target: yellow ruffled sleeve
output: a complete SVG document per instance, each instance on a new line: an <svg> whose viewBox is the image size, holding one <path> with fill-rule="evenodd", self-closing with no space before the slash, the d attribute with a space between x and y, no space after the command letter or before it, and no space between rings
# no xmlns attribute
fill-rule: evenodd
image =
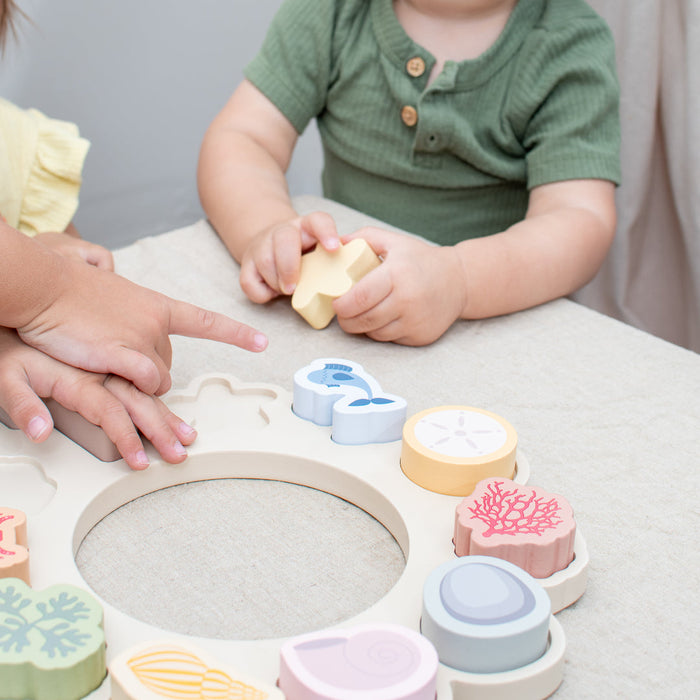
<svg viewBox="0 0 700 700"><path fill-rule="evenodd" d="M0 213L10 225L29 235L50 231L63 231L72 220L77 209L83 166L90 144L80 136L77 126L71 123L49 118L35 109L23 110L4 100L0 100Z"/></svg>

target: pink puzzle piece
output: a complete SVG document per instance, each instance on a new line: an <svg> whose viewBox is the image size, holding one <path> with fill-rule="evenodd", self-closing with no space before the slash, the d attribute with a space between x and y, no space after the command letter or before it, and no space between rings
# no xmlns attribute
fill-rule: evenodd
<svg viewBox="0 0 700 700"><path fill-rule="evenodd" d="M390 624L359 625L347 630L335 630L312 633L291 639L281 647L279 686L288 700L435 700L438 657L435 648L424 636L403 626Z"/></svg>
<svg viewBox="0 0 700 700"><path fill-rule="evenodd" d="M94 425L78 413L67 409L53 399L43 399L50 412L56 429L102 461L109 462L121 459L120 453L100 426ZM11 429L17 429L17 427L7 414L0 407L0 422Z"/></svg>
<svg viewBox="0 0 700 700"><path fill-rule="evenodd" d="M0 507L0 579L9 578L17 578L29 584L29 554L26 547L27 543L26 517L24 512L10 508Z"/></svg>
<svg viewBox="0 0 700 700"><path fill-rule="evenodd" d="M572 508L564 497L546 492L541 488L521 485L505 478L496 477L480 481L472 494L463 500L456 508L454 539L455 551L458 556L471 555L486 555L506 560L520 567L536 578L546 578L565 568L573 561L576 526Z"/></svg>

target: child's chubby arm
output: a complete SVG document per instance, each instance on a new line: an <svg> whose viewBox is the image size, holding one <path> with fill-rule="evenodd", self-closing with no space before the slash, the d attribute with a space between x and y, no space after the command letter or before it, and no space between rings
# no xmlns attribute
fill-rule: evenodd
<svg viewBox="0 0 700 700"><path fill-rule="evenodd" d="M319 211L300 218L292 206L285 177L298 136L294 127L278 108L250 82L244 80L207 130L201 149L198 171L198 186L202 205L211 223L234 258L241 263L240 283L247 296L255 302L263 303L281 294L292 294L298 280L301 254L318 243L328 250L339 248L340 242L334 222L329 215Z"/></svg>
<svg viewBox="0 0 700 700"><path fill-rule="evenodd" d="M368 274L333 304L340 326L349 333L364 333L373 339L411 345L424 345L435 341L458 319L480 319L522 310L571 293L585 284L596 274L613 240L616 221L613 183L600 180L573 180L543 185L532 190L526 218L499 234L464 241L452 247L433 246L413 238L373 228L361 230L345 238L363 237L383 260L383 264Z"/></svg>
<svg viewBox="0 0 700 700"><path fill-rule="evenodd" d="M132 469L145 469L149 463L137 427L150 440L165 461L172 463L182 462L186 457L185 447L194 441L196 432L170 411L158 398L142 393L130 383L120 377L83 371L62 363L25 344L13 329L0 328L0 404L19 428L35 442L43 442L49 435L53 426L50 413L39 397L52 397L65 407L80 414L94 424L100 425Z"/></svg>
<svg viewBox="0 0 700 700"><path fill-rule="evenodd" d="M88 371L115 374L126 378L147 394L166 392L170 386L171 346L169 336L175 334L226 342L251 351L262 351L268 342L263 334L226 316L179 301L133 283L110 271L101 269L70 256L62 256L0 222L0 324L15 329L25 342L61 361Z"/></svg>

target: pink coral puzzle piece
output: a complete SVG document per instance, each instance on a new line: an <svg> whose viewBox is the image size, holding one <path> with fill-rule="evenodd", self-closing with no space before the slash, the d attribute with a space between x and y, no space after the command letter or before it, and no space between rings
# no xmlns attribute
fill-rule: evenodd
<svg viewBox="0 0 700 700"><path fill-rule="evenodd" d="M53 399L43 399L50 412L56 429L70 439L82 447L103 462L112 462L121 459L120 453L101 427L90 422L81 415L64 407ZM17 427L7 414L0 408L0 423L16 431Z"/></svg>
<svg viewBox="0 0 700 700"><path fill-rule="evenodd" d="M299 281L292 297L292 306L314 329L322 329L330 323L335 314L332 305L333 301L350 290L352 286L369 272L380 264L380 260L364 239L354 239L334 251L328 252L319 245L312 251L302 256Z"/></svg>
<svg viewBox="0 0 700 700"><path fill-rule="evenodd" d="M522 568L535 578L542 579L566 568L573 561L576 526L572 508L564 497L550 493L538 487L521 485L505 478L495 477L480 481L471 495L463 499L456 508L454 537L455 551L458 556L471 555L486 555L506 560Z"/></svg>
<svg viewBox="0 0 700 700"><path fill-rule="evenodd" d="M438 657L434 646L423 636L409 628L393 624L366 624L343 630L328 630L300 636L287 641L281 648L279 686L288 700L435 700Z"/></svg>
<svg viewBox="0 0 700 700"><path fill-rule="evenodd" d="M15 577L30 585L29 572L29 553L27 549L27 537L26 516L23 511L0 506L0 579Z"/></svg>

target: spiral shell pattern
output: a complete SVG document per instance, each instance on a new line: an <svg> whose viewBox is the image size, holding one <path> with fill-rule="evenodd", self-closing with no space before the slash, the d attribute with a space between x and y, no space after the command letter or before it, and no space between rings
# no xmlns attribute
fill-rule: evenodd
<svg viewBox="0 0 700 700"><path fill-rule="evenodd" d="M127 663L132 672L145 687L165 698L176 700L266 700L268 693L234 679L223 671L209 668L200 658L189 652L171 647L150 649L131 658Z"/></svg>
<svg viewBox="0 0 700 700"><path fill-rule="evenodd" d="M348 664L359 672L375 678L396 677L406 677L410 675L418 663L419 652L415 645L403 636L385 630L382 636L369 632L361 633L350 637L345 648L344 654Z"/></svg>

